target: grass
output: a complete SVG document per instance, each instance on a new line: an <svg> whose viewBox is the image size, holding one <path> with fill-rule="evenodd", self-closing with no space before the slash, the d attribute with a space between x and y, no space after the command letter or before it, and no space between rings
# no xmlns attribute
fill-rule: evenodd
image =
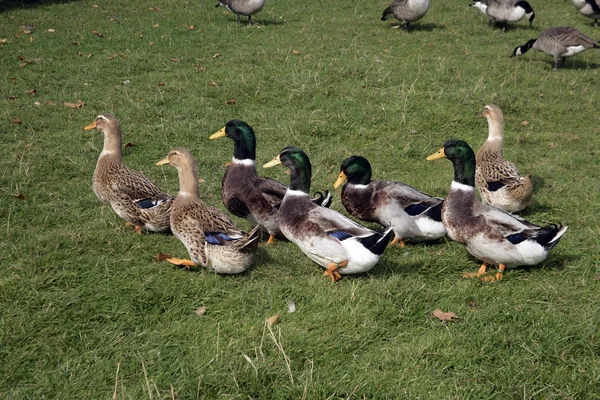
<svg viewBox="0 0 600 400"><path fill-rule="evenodd" d="M111 0L96 3L85 1L0 4L0 38L8 39L0 51L0 111L3 158L0 163L0 399L89 398L137 399L290 398L498 398L597 398L600 393L599 226L598 117L600 54L589 51L567 61L565 68L553 73L551 57L533 51L520 58L508 58L514 48L551 26L571 25L596 38L600 33L565 0L546 0L533 4L537 16L532 30L523 21L507 31L489 30L484 16L461 1L433 1L429 14L407 34L378 19L387 2L269 1L255 19L261 26L236 26L235 17L211 2ZM424 244L390 249L369 275L345 278L333 286L291 242L259 248L255 267L241 276L218 276L203 270L189 272L153 261L159 251L185 257L185 248L172 236L153 234L137 237L109 208L99 205L90 185L102 141L98 133L81 130L100 113L113 112L123 125L126 161L174 194L178 188L175 169L154 166L172 147L187 145L198 158L203 199L221 207L219 185L232 151L232 142L207 140L231 118L245 119L258 133L257 163L263 165L288 144L307 150L313 163L313 189L331 188L344 157L360 153L373 163L375 178L402 180L432 194L444 197L453 174L449 161L425 162L449 137L463 138L477 148L487 137L486 121L476 118L487 102L501 106L506 118L505 156L535 177L535 203L524 215L534 223L560 222L571 227L543 265L509 271L501 282L490 284L460 278L462 272L476 270L479 264L457 243ZM435 308L455 312L462 318L445 326L430 315ZM267 330L264 319L280 312L281 322ZM286 182L283 168L260 172ZM82 109L70 109L62 103L84 101ZM286 301L294 300L298 311L288 315ZM204 305L207 313L200 318L194 311ZM342 210L338 193L333 207Z"/></svg>

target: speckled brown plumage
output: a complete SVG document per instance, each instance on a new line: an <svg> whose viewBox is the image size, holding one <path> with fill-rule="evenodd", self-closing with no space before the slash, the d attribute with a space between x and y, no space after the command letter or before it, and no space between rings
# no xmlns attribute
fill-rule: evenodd
<svg viewBox="0 0 600 400"><path fill-rule="evenodd" d="M98 159L93 178L93 189L98 198L104 203L108 204L119 216L135 226L151 231L160 232L169 230L169 215L173 197L164 193L152 182L140 172L132 170L122 163L121 139L122 135L119 122L111 114L102 114L93 123L87 126L86 131L96 128L102 131L104 135L104 145L103 150Z"/></svg>
<svg viewBox="0 0 600 400"><path fill-rule="evenodd" d="M481 196L483 203L498 207L510 212L517 212L525 208L531 201L533 194L533 184L529 175L525 176L520 176L515 165L511 162L504 159L502 152L504 133L504 120L502 112L498 106L491 104L486 106L481 116L487 119L489 127L488 138L479 150L476 156L476 169L475 182Z"/></svg>

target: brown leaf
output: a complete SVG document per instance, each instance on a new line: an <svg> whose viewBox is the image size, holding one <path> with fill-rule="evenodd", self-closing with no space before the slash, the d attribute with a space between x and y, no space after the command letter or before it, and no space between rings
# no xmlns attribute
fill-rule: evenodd
<svg viewBox="0 0 600 400"><path fill-rule="evenodd" d="M215 86L216 88L217 84L217 83L213 81L209 82L208 83L209 86Z"/></svg>
<svg viewBox="0 0 600 400"><path fill-rule="evenodd" d="M179 58L175 57L174 58L170 58L169 60L176 63L180 63L182 61Z"/></svg>
<svg viewBox="0 0 600 400"><path fill-rule="evenodd" d="M26 34L30 34L33 32L30 30L23 30L23 33Z"/></svg>
<svg viewBox="0 0 600 400"><path fill-rule="evenodd" d="M158 7L152 7L148 9L150 10L148 11L152 11L161 12L161 9Z"/></svg>
<svg viewBox="0 0 600 400"><path fill-rule="evenodd" d="M29 36L29 38L30 42L34 42L35 40L33 36Z"/></svg>
<svg viewBox="0 0 600 400"><path fill-rule="evenodd" d="M200 64L194 64L194 66L197 70L202 71L206 71L206 68L201 66Z"/></svg>
<svg viewBox="0 0 600 400"><path fill-rule="evenodd" d="M155 259L159 262L165 261L167 259L171 258L171 255L164 253L160 252L156 255Z"/></svg>
<svg viewBox="0 0 600 400"><path fill-rule="evenodd" d="M70 108L74 109L78 109L83 108L83 106L86 104L80 100L77 100L77 103L67 102L63 102L63 105Z"/></svg>
<svg viewBox="0 0 600 400"><path fill-rule="evenodd" d="M95 30L90 31L93 32L91 33L99 37L104 38L104 35L101 33Z"/></svg>
<svg viewBox="0 0 600 400"><path fill-rule="evenodd" d="M229 162L228 160L225 164L226 167L229 167L231 164L230 160Z"/></svg>
<svg viewBox="0 0 600 400"><path fill-rule="evenodd" d="M143 34L139 32L136 32L136 33L139 38L143 38Z"/></svg>
<svg viewBox="0 0 600 400"><path fill-rule="evenodd" d="M16 77L13 77L9 78L12 82L15 82L16 81Z"/></svg>
<svg viewBox="0 0 600 400"><path fill-rule="evenodd" d="M161 24L157 23L153 25L153 28L157 28L161 26L159 25Z"/></svg>
<svg viewBox="0 0 600 400"><path fill-rule="evenodd" d="M53 28L49 29L46 31L50 33L55 33L56 32L55 29L51 29Z"/></svg>
<svg viewBox="0 0 600 400"><path fill-rule="evenodd" d="M10 100L14 100L18 99L18 96L8 96L9 101Z"/></svg>
<svg viewBox="0 0 600 400"><path fill-rule="evenodd" d="M39 107L41 106L41 103L36 101L35 103L34 101L34 106Z"/></svg>
<svg viewBox="0 0 600 400"><path fill-rule="evenodd" d="M198 183L205 183L206 181L206 180L202 178L198 178Z"/></svg>
<svg viewBox="0 0 600 400"><path fill-rule="evenodd" d="M159 82L158 85L160 87L164 87L165 85L165 83L163 82Z"/></svg>
<svg viewBox="0 0 600 400"><path fill-rule="evenodd" d="M22 194L13 195L14 198L22 200L27 200L27 197L21 193Z"/></svg>
<svg viewBox="0 0 600 400"><path fill-rule="evenodd" d="M521 125L526 126L530 125L529 124L529 122L527 121L523 121L521 124Z"/></svg>
<svg viewBox="0 0 600 400"><path fill-rule="evenodd" d="M22 122L23 121L19 118L15 118L11 121L16 124L21 124Z"/></svg>
<svg viewBox="0 0 600 400"><path fill-rule="evenodd" d="M36 93L36 89L32 89L30 90L26 90L25 93L33 95Z"/></svg>
<svg viewBox="0 0 600 400"><path fill-rule="evenodd" d="M80 45L80 42L78 41L73 41L72 44L75 45Z"/></svg>
<svg viewBox="0 0 600 400"><path fill-rule="evenodd" d="M50 101L48 101L44 104L50 106L55 106L56 104Z"/></svg>
<svg viewBox="0 0 600 400"><path fill-rule="evenodd" d="M211 58L217 58L222 56L222 54L221 53L217 53Z"/></svg>
<svg viewBox="0 0 600 400"><path fill-rule="evenodd" d="M17 58L22 61L26 60L24 59L26 58L22 55L19 55Z"/></svg>
<svg viewBox="0 0 600 400"><path fill-rule="evenodd" d="M116 53L114 54L113 54L109 56L108 55L108 60L112 60L118 56L118 54Z"/></svg>
<svg viewBox="0 0 600 400"><path fill-rule="evenodd" d="M273 325L278 323L280 319L280 314L276 314L268 318L267 319L266 321L268 326L273 326Z"/></svg>
<svg viewBox="0 0 600 400"><path fill-rule="evenodd" d="M232 100L227 100L226 99L225 104L230 105L234 105L236 104L236 100L234 99L230 99Z"/></svg>
<svg viewBox="0 0 600 400"><path fill-rule="evenodd" d="M127 147L135 147L135 144L132 142L127 142L122 146Z"/></svg>
<svg viewBox="0 0 600 400"><path fill-rule="evenodd" d="M300 51L294 50L291 52L296 55L300 55L301 54Z"/></svg>
<svg viewBox="0 0 600 400"><path fill-rule="evenodd" d="M435 309L432 314L434 317L438 318L441 322L445 323L449 321L452 321L459 318L454 312L445 312L440 309Z"/></svg>
<svg viewBox="0 0 600 400"><path fill-rule="evenodd" d="M151 46L154 45L154 42L149 42L150 47Z"/></svg>
<svg viewBox="0 0 600 400"><path fill-rule="evenodd" d="M195 314L198 316L203 316L206 312L207 308L206 306L202 306L195 310Z"/></svg>
<svg viewBox="0 0 600 400"><path fill-rule="evenodd" d="M93 8L99 8L99 6L95 4L94 3Z"/></svg>

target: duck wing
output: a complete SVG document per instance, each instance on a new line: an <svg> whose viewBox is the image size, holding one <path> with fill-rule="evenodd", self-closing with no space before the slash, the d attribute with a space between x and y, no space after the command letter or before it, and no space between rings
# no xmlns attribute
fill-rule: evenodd
<svg viewBox="0 0 600 400"><path fill-rule="evenodd" d="M346 239L350 237L363 237L371 235L375 232L358 224L334 210L316 206L309 211L306 219L317 225L330 236L333 236L340 240Z"/></svg>

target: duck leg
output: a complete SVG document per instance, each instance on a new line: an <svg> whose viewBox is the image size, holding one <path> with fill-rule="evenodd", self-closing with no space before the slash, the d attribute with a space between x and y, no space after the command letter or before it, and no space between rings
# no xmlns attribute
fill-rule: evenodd
<svg viewBox="0 0 600 400"><path fill-rule="evenodd" d="M254 23L252 21L252 17L250 14L248 17L248 26L250 26Z"/></svg>
<svg viewBox="0 0 600 400"><path fill-rule="evenodd" d="M398 236L394 236L394 238L389 244L389 246L392 246L398 243L400 248L404 248L405 247L405 243L404 239L399 238Z"/></svg>
<svg viewBox="0 0 600 400"><path fill-rule="evenodd" d="M133 225L132 223L128 222L126 222L125 226L129 228L129 227L133 226L135 230L138 235L142 235L141 226L139 225Z"/></svg>
<svg viewBox="0 0 600 400"><path fill-rule="evenodd" d="M484 262L476 273L466 273L461 276L464 278L468 278L479 277L486 274L487 272L488 264Z"/></svg>
<svg viewBox="0 0 600 400"><path fill-rule="evenodd" d="M482 281L489 282L493 282L502 279L506 266L505 264L499 264L498 267L498 272L497 272L495 277L491 276L484 277L483 276Z"/></svg>
<svg viewBox="0 0 600 400"><path fill-rule="evenodd" d="M185 259L171 258L169 258L165 260L175 265L182 266L183 266L187 269L188 269L196 265L193 261Z"/></svg>
<svg viewBox="0 0 600 400"><path fill-rule="evenodd" d="M409 23L407 20L405 23L404 21L404 27L403 25L404 30L408 33L408 29Z"/></svg>
<svg viewBox="0 0 600 400"><path fill-rule="evenodd" d="M558 64L559 60L557 56L556 58L555 56L554 61L553 71L557 71L558 69Z"/></svg>
<svg viewBox="0 0 600 400"><path fill-rule="evenodd" d="M272 234L271 233L267 242L267 246L268 244L269 246L274 244L275 240L275 235Z"/></svg>
<svg viewBox="0 0 600 400"><path fill-rule="evenodd" d="M348 265L348 261L346 260L337 264L333 262L328 263L326 270L324 271L324 275L325 275L331 278L332 283L336 282L341 279L341 275L337 270L338 268L347 266Z"/></svg>

